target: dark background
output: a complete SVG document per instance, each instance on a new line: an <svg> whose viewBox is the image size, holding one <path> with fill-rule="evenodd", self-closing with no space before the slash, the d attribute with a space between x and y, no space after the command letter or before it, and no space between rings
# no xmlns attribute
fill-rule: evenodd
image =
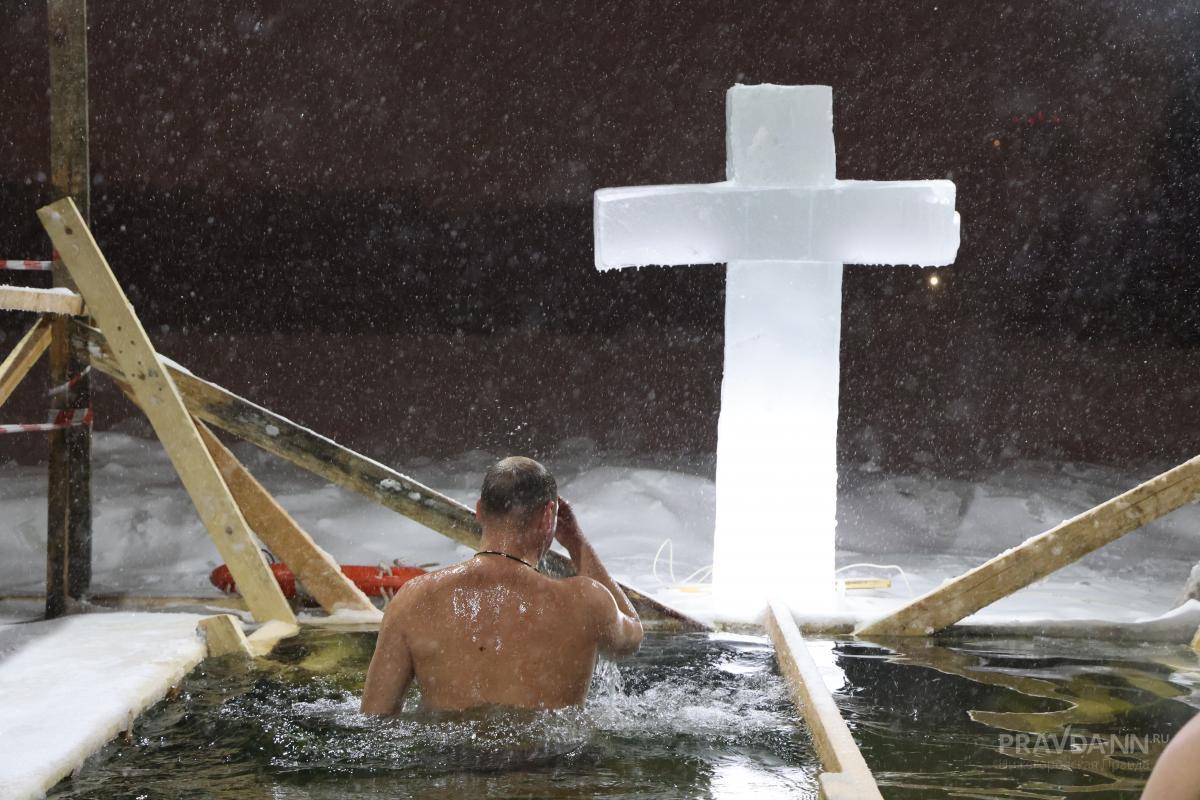
<svg viewBox="0 0 1200 800"><path fill-rule="evenodd" d="M554 454L572 437L587 437L607 452L673 454L708 470L715 445L722 355L723 268L708 266L597 273L591 263L591 192L605 186L721 180L724 176L724 91L735 82L833 84L839 177L878 180L951 178L956 184L964 237L957 261L934 288L919 268L847 267L844 285L840 463L961 475L1025 457L1123 464L1185 459L1200 451L1200 272L1195 265L1200 201L1200 12L1190 2L768 2L464 3L91 0L90 17L93 228L159 348L193 370L352 445L400 459L481 449ZM0 258L45 258L49 248L32 212L48 198L48 67L44 2L6 0L0 7ZM124 425L132 411L103 381L96 401L98 429ZM40 417L46 402L27 386L0 414L8 422ZM0 437L0 458L43 458L41 438ZM5 312L0 330L10 341L31 318ZM4 282L45 285L46 275L1 273Z"/></svg>

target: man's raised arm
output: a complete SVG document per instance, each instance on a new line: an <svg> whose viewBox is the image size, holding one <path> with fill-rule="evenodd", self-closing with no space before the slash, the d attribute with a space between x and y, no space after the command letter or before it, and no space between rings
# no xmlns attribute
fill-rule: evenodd
<svg viewBox="0 0 1200 800"><path fill-rule="evenodd" d="M601 626L601 651L608 655L629 655L637 651L643 638L643 629L637 612L621 588L611 577L591 545L584 537L571 507L567 501L560 497L559 504L556 538L567 550L580 577L590 579L606 589L606 593L599 592L599 587L590 593L596 605L596 610Z"/></svg>

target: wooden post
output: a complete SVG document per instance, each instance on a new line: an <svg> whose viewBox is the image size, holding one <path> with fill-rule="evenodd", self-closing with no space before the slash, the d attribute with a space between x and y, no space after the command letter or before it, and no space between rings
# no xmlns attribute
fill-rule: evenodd
<svg viewBox="0 0 1200 800"><path fill-rule="evenodd" d="M252 651L242 628L241 622L234 615L220 614L203 618L198 622L197 630L205 639L208 657L219 657L229 655L252 656Z"/></svg>
<svg viewBox="0 0 1200 800"><path fill-rule="evenodd" d="M279 620L294 624L296 619L256 544L249 527L208 452L176 388L85 223L69 197L38 210L39 217L97 321L110 333L109 345L141 407L148 418L198 512L232 574L246 603L258 621Z"/></svg>
<svg viewBox="0 0 1200 800"><path fill-rule="evenodd" d="M830 800L882 800L877 784L810 654L788 607L779 601L771 601L766 616L766 626L774 644L777 662L792 691L793 700L808 727L823 770L819 777L821 796Z"/></svg>
<svg viewBox="0 0 1200 800"><path fill-rule="evenodd" d="M4 404L50 344L52 319L43 315L35 324L19 341L0 366L0 407Z"/></svg>
<svg viewBox="0 0 1200 800"><path fill-rule="evenodd" d="M375 616L381 614L366 596L341 570L337 562L313 541L311 537L249 472L234 455L202 422L197 422L197 429L249 524L265 545L289 567L311 595L328 613L333 614L340 610L362 612Z"/></svg>
<svg viewBox="0 0 1200 800"><path fill-rule="evenodd" d="M90 220L90 195L87 27L86 0L47 0L50 61L50 175L54 198L72 197L85 220ZM49 433L47 577L46 617L56 617L65 611L67 598L78 598L86 593L91 583L92 516L90 482L91 430L89 426L78 426ZM59 393L50 402L55 409L78 409L90 407L90 383L86 373L87 351L70 346L67 318L58 318L53 325L50 352L50 384L58 387L75 375L81 376L71 391ZM53 267L53 286L74 290L74 285L68 272L57 260Z"/></svg>
<svg viewBox="0 0 1200 800"><path fill-rule="evenodd" d="M481 531L472 509L372 459L362 455L170 363L167 367L192 415L208 422L339 486L355 492L466 546L477 548ZM712 627L692 618L628 586L620 584L644 621L683 631L711 631ZM71 327L77 344L101 349L93 358L95 368L120 382L127 379L109 351L104 337L98 330L77 322ZM550 550L543 563L552 574L561 577L575 574L570 559Z"/></svg>
<svg viewBox="0 0 1200 800"><path fill-rule="evenodd" d="M855 633L860 636L929 635L953 624L994 602L1042 578L1132 531L1200 497L1200 455L1037 536L942 585L878 620L862 625Z"/></svg>

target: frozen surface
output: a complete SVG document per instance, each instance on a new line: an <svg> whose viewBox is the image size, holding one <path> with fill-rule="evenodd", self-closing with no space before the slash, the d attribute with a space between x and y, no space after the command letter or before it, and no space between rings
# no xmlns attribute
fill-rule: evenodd
<svg viewBox="0 0 1200 800"><path fill-rule="evenodd" d="M0 752L0 796L9 800L38 797L96 750L129 726L133 717L158 700L202 659L205 647L195 631L199 616L188 614L113 613L76 615L49 622L6 624L0 620L0 726L5 744Z"/></svg>
<svg viewBox="0 0 1200 800"><path fill-rule="evenodd" d="M842 263L940 265L952 264L960 242L954 183L947 181L836 181L830 86L735 86L726 93L727 182L711 184L632 187L596 191L594 202L596 268L727 262L725 356L717 451L717 508L714 577L717 608L736 617L754 616L773 595L793 604L828 610L833 599L841 279ZM755 554L775 550L777 557L766 564Z"/></svg>
<svg viewBox="0 0 1200 800"><path fill-rule="evenodd" d="M831 614L845 620L865 619L894 607L998 553L1172 466L1168 462L1131 470L1068 463L1018 462L970 480L848 469L843 473L838 501L838 564L867 562L904 569L856 568L838 577L891 577L891 589L847 594ZM663 601L707 619L719 618L704 571L712 564L716 500L713 479L674 468L668 458L634 464L627 457L563 448L564 457L546 460L577 509L585 531L617 578L642 588ZM115 433L95 435L95 592L219 597L207 576L220 559L156 442ZM968 619L972 622L1090 620L1129 623L1174 609L1200 550L1200 506L1191 504ZM237 455L314 537L342 563L370 564L399 558L410 564L449 564L466 557L470 551L367 500L326 484L246 445L238 445ZM0 464L0 594L37 593L44 589L46 502L45 468ZM419 480L464 502L474 503L484 470L499 454L472 451L452 460L386 459ZM784 563L778 542L750 551L755 565ZM0 608L0 621L35 618L37 604ZM771 507L786 514L790 495L766 497ZM799 606L801 616L813 617L813 608Z"/></svg>

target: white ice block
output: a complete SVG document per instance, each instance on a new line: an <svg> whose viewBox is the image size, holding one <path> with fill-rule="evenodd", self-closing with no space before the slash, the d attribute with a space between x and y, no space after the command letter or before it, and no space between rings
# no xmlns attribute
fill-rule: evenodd
<svg viewBox="0 0 1200 800"><path fill-rule="evenodd" d="M724 377L718 430L714 567L714 593L723 617L752 620L773 596L810 611L828 608L833 598L836 509L836 446L842 263L942 266L953 262L960 242L954 185L946 180L893 182L837 181L835 175L831 88L821 86L736 86L727 93L727 182L711 184L636 187L596 191L594 204L595 262L598 268L727 262Z"/></svg>
<svg viewBox="0 0 1200 800"><path fill-rule="evenodd" d="M750 86L738 84L728 90L726 100L727 146L727 180L743 185L764 187L832 184L835 179L835 155L832 112L832 89L828 86L784 86L767 84Z"/></svg>
<svg viewBox="0 0 1200 800"><path fill-rule="evenodd" d="M806 264L734 262L728 265L726 281L725 362L718 430L714 556L714 600L723 617L752 620L773 596L809 613L823 611L833 593L837 488L836 458L842 265L835 263Z"/></svg>
<svg viewBox="0 0 1200 800"><path fill-rule="evenodd" d="M904 182L838 181L827 187L748 187L729 182L701 185L670 185L597 190L594 202L595 259L598 270L645 265L676 265L749 261L825 262L938 266L952 264L959 244L959 220L955 210L955 186L948 180Z"/></svg>

